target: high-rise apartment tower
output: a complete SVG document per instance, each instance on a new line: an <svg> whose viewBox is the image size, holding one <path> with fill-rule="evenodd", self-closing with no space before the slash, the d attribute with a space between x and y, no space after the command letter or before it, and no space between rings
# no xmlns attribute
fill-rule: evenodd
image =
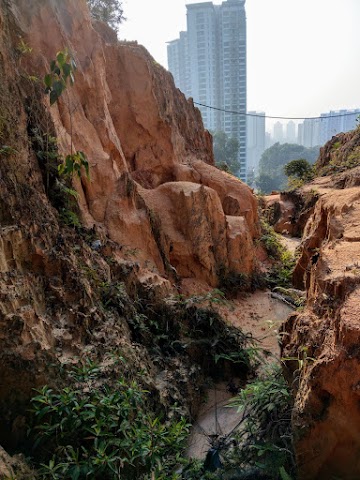
<svg viewBox="0 0 360 480"><path fill-rule="evenodd" d="M195 102L199 103L205 127L210 130L215 131L222 130L230 137L238 138L240 144L239 155L240 168L238 174L241 179L246 180L246 48L246 25L245 0L228 0L219 5L215 5L211 2L206 2L187 5L187 34L182 33L178 39L168 43L168 66L174 77L175 83L187 96L191 96ZM186 84L181 76L184 72L188 72ZM180 52L185 56L180 60Z"/></svg>

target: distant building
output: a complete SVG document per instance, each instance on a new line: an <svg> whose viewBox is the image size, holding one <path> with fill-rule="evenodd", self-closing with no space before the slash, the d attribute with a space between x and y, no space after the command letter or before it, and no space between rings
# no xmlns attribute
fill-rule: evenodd
<svg viewBox="0 0 360 480"><path fill-rule="evenodd" d="M281 122L276 122L273 128L273 138L276 144L276 142L282 143L284 139L283 126Z"/></svg>
<svg viewBox="0 0 360 480"><path fill-rule="evenodd" d="M358 126L359 122L358 123L360 113L360 109L356 109L354 110L347 110L347 114L343 117L342 130L342 131L346 132L354 129Z"/></svg>
<svg viewBox="0 0 360 480"><path fill-rule="evenodd" d="M303 134L304 128L303 124L299 124L298 127L298 144L303 145L304 143L304 136Z"/></svg>
<svg viewBox="0 0 360 480"><path fill-rule="evenodd" d="M226 0L220 5L215 5L211 2L198 3L187 5L187 32L182 32L184 35L178 39L168 43L168 65L176 84L187 96L191 96L195 102L215 108L210 108L203 106L198 106L201 111L205 127L212 131L222 130L230 137L238 138L240 144L239 155L240 169L238 173L241 179L246 180L246 89L246 25L245 0ZM181 41L186 42L188 47L181 47ZM181 70L188 73L183 75L185 79L181 79ZM217 109L229 111L224 112Z"/></svg>
<svg viewBox="0 0 360 480"><path fill-rule="evenodd" d="M253 176L258 174L259 166L259 162L262 155L266 148L265 133L265 113L261 112L249 111L247 119L247 160L248 176Z"/></svg>
<svg viewBox="0 0 360 480"><path fill-rule="evenodd" d="M313 119L305 119L303 123L302 145L308 148L313 147L320 145L320 119L315 118Z"/></svg>
<svg viewBox="0 0 360 480"><path fill-rule="evenodd" d="M296 126L295 124L292 120L288 122L286 128L286 139L285 139L287 143L297 143L296 130Z"/></svg>
<svg viewBox="0 0 360 480"><path fill-rule="evenodd" d="M346 132L355 128L357 124L356 120L360 114L360 109L348 110L343 109L338 111L331 111L327 113L322 113L319 118L315 118L305 119L303 123L298 125L298 139L300 144L306 147L311 147L323 145L335 135L341 132Z"/></svg>
<svg viewBox="0 0 360 480"><path fill-rule="evenodd" d="M176 86L187 96L190 96L191 92L190 87L190 70L188 50L187 32L180 32L180 37L179 39L168 42L167 48L168 64L169 69L173 75Z"/></svg>
<svg viewBox="0 0 360 480"><path fill-rule="evenodd" d="M274 143L273 139L270 132L266 132L265 135L265 149L270 148Z"/></svg>

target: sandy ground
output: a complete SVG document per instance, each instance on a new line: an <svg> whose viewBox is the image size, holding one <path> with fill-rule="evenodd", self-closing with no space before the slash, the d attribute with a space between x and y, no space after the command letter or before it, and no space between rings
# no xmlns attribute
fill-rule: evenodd
<svg viewBox="0 0 360 480"><path fill-rule="evenodd" d="M294 254L296 249L300 244L301 242L301 238L291 237L287 235L281 235L281 241L286 248L292 253Z"/></svg>
<svg viewBox="0 0 360 480"><path fill-rule="evenodd" d="M280 354L278 331L279 327L293 310L281 301L271 298L270 290L260 291L250 294L241 293L237 298L216 307L220 314L231 324L240 329L245 333L249 333L258 341L259 347L270 352L272 358L279 358ZM204 459L212 441L217 437L226 436L237 426L241 419L241 415L237 412L237 408L227 406L232 396L228 391L226 383L219 383L207 392L207 396L196 420L188 445L187 456L193 458ZM294 254L300 243L300 239L282 235L281 240L286 248ZM184 284L184 292L195 292L199 286L190 282ZM204 288L203 293L210 290Z"/></svg>
<svg viewBox="0 0 360 480"><path fill-rule="evenodd" d="M244 295L218 308L220 312L228 322L239 328L244 332L249 333L258 340L261 347L271 352L274 356L279 357L278 329L281 324L293 310L278 300L271 298L270 291L258 291L253 294ZM216 436L228 435L241 419L241 416L234 407L226 407L232 395L228 392L226 383L220 383L207 392L207 397L195 423L189 442L187 456L193 458L204 459L210 447L212 439Z"/></svg>
<svg viewBox="0 0 360 480"><path fill-rule="evenodd" d="M237 412L237 408L227 406L232 395L227 391L227 387L226 383L219 383L212 389L208 390L207 394L207 398L199 413L198 417L193 427L192 433L189 440L186 456L191 458L204 459L214 439L228 435L238 424L241 419L241 415Z"/></svg>
<svg viewBox="0 0 360 480"><path fill-rule="evenodd" d="M267 290L265 291L258 291L252 294L244 295L230 302L228 306L223 306L219 307L219 311L224 318L230 323L240 329L245 333L251 333L254 339L259 342L259 346L269 351L275 356L279 355L278 329L281 324L293 310L285 304L275 299L271 298L271 292Z"/></svg>

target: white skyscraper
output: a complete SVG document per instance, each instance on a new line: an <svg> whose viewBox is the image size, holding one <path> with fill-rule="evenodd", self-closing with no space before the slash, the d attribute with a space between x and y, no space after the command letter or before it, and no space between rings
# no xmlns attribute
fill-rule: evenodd
<svg viewBox="0 0 360 480"><path fill-rule="evenodd" d="M302 132L299 136L299 143L307 147L323 145L335 135L341 132L347 132L357 127L357 119L360 113L360 109L352 110L344 110L346 109L338 111L331 111L327 113L322 113L320 118L311 118L307 119L301 124L299 124L299 132Z"/></svg>
<svg viewBox="0 0 360 480"><path fill-rule="evenodd" d="M283 124L279 121L275 123L273 129L273 137L275 142L283 143L284 139Z"/></svg>
<svg viewBox="0 0 360 480"><path fill-rule="evenodd" d="M296 143L296 126L294 122L293 121L289 121L287 124L286 129L286 142L289 143Z"/></svg>
<svg viewBox="0 0 360 480"><path fill-rule="evenodd" d="M238 138L240 144L239 155L239 177L245 180L246 176L246 29L245 0L228 0L219 5L215 5L211 2L198 3L187 5L187 52L188 60L175 60L180 50L171 47L182 39L169 42L168 51L168 60L169 70L173 73L176 84L186 94L202 105L198 106L201 111L205 127L214 131L222 130L230 137ZM189 88L185 87L181 82L179 69L181 62L189 67Z"/></svg>
<svg viewBox="0 0 360 480"><path fill-rule="evenodd" d="M187 96L191 95L190 86L190 70L188 50L187 32L180 32L180 38L167 43L168 65L169 70L173 75L176 86Z"/></svg>
<svg viewBox="0 0 360 480"><path fill-rule="evenodd" d="M266 148L265 143L265 113L261 112L249 111L247 119L247 166L249 174L257 175L258 173L259 162L262 154Z"/></svg>

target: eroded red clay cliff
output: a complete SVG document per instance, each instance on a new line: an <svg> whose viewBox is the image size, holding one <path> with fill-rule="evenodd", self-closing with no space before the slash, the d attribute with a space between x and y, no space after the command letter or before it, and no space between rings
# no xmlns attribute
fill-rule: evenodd
<svg viewBox="0 0 360 480"><path fill-rule="evenodd" d="M359 175L358 168L347 170L349 159L353 162L360 161L358 147L360 136L359 130L338 136L323 147L317 168L327 167L342 172L330 177L320 177L302 190L304 194L311 192L319 197L304 231L300 257L295 272L295 282L299 288L307 287L307 306L303 312L292 315L283 328L283 356L293 358L292 367L296 379L294 385L296 396L293 420L300 477L307 480L336 478L354 480L360 477L360 416L359 401L360 363L359 359L360 331L360 189L357 179Z"/></svg>
<svg viewBox="0 0 360 480"><path fill-rule="evenodd" d="M127 352L128 370L148 368L154 390L156 369L144 345L139 345L128 323L136 315L119 304L115 309L105 310L101 296L105 289L116 289L123 282L163 296L177 292L183 278L192 278L216 286L219 281L219 273L252 273L254 267L253 240L257 233L257 203L250 189L241 182L214 167L210 135L203 128L199 112L175 87L171 76L158 66L144 48L135 44L115 44L113 36L104 26L96 26L106 40L92 27L85 0L18 0L11 2L0 0L0 280L0 337L2 344L0 355L0 409L2 417L0 444L11 446L24 436L25 428L24 413L34 389L50 381L52 364L57 361L66 362L84 354L102 359L115 350ZM85 151L90 164L90 181L83 177L73 181L78 194L83 228L76 231L58 219L63 207L55 209L50 193L55 184L47 175L49 149L44 148L44 141L55 136L59 153L64 156L75 150ZM67 89L58 103L51 107L45 97L41 80L56 52L65 48L72 52L78 64L74 86ZM198 398L198 368L189 373L181 394L173 382L171 393L173 399ZM169 384L174 374L179 375L179 362L170 359L161 372ZM170 396L169 390L158 387L159 396ZM187 371L182 363L181 373Z"/></svg>
<svg viewBox="0 0 360 480"><path fill-rule="evenodd" d="M218 280L217 271L250 274L253 268L253 239L257 232L257 207L255 198L247 186L215 168L210 135L203 128L200 113L175 87L171 76L153 60L144 48L133 43L125 44L114 43L104 27L99 28L107 42L93 29L84 1L69 0L65 2L35 2L30 9L24 1L15 2L19 8L13 10L32 50L26 69L43 74L58 50L67 47L73 54L79 66L74 87L69 88L57 104L49 109L58 139L61 153L66 154L71 150L71 135L74 149L84 151L90 161L91 182L83 178L76 186L81 196L81 208L83 220L88 227L95 226L128 251L135 251L142 268L170 279L169 265L180 271L180 277L194 277L216 286ZM162 243L153 230L154 217L161 233ZM242 252L243 259L239 261L234 256L236 252ZM183 251L184 266L176 250ZM163 213L169 201L173 207ZM199 190L197 184L208 187Z"/></svg>

